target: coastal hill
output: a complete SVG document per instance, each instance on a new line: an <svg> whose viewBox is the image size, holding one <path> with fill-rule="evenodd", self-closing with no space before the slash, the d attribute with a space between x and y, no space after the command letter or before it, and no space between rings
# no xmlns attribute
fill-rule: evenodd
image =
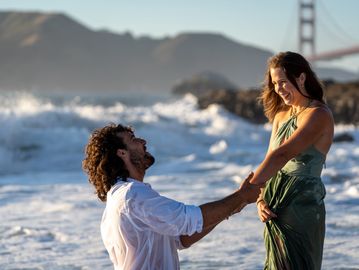
<svg viewBox="0 0 359 270"><path fill-rule="evenodd" d="M235 84L241 87L247 87L258 86L262 80L267 58L273 54L269 51L240 43L220 34L212 33L184 33L176 36L159 39L148 37L135 37L129 33L118 34L103 30L95 31L83 25L65 14L29 12L0 12L0 90L27 90L44 91L48 93L61 91L66 92L79 92L83 91L97 93L124 91L163 91L170 92L171 87L182 79L204 71L208 71L223 74ZM344 72L346 77L353 75Z"/></svg>
<svg viewBox="0 0 359 270"><path fill-rule="evenodd" d="M236 83L243 86L254 85L260 82L267 58L273 53L236 42L220 34L194 33L181 34L172 38L155 39L148 37L140 37L136 38L129 33L117 34L106 31L94 31L63 14L44 13L0 12L0 86L0 90L25 89L31 89L47 91L67 90L80 91L131 91L135 90L162 91L169 92L172 85L178 80L204 70L211 70L225 74Z"/></svg>

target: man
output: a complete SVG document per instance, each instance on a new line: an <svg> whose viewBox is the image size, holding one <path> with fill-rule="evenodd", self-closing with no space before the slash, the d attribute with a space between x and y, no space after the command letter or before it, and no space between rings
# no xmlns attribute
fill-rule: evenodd
<svg viewBox="0 0 359 270"><path fill-rule="evenodd" d="M223 199L198 206L184 204L160 195L147 184L143 183L145 172L155 161L154 157L146 150L146 141L135 136L131 128L112 124L94 131L86 147L85 158L83 162L83 168L89 177L89 182L93 184L100 200L107 201L102 219L101 228L102 239L116 270L123 269L162 269L166 270L179 269L178 249L189 247L209 233L215 226L232 214L240 211L246 204L255 202L259 194L259 187L249 184L250 175L244 182L239 189Z"/></svg>

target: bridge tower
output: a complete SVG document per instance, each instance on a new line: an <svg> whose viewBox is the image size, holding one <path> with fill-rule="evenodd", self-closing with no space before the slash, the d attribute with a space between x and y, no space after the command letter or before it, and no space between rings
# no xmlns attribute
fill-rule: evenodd
<svg viewBox="0 0 359 270"><path fill-rule="evenodd" d="M315 0L298 0L299 2L299 49L300 53L307 56L315 57L316 53L315 42Z"/></svg>

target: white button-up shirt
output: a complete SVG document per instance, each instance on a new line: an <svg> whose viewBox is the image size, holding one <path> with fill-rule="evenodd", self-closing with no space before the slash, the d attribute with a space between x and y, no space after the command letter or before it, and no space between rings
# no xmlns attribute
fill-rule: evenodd
<svg viewBox="0 0 359 270"><path fill-rule="evenodd" d="M198 206L186 205L180 202L162 196L151 188L151 186L136 180L128 178L127 181L118 181L107 194L107 200L106 207L103 214L101 225L101 233L104 244L114 265L115 270L130 269L168 270L175 269L179 269L179 262L177 249L182 248L179 237L181 235L191 235L197 232L201 232L203 225L203 219L201 211Z"/></svg>

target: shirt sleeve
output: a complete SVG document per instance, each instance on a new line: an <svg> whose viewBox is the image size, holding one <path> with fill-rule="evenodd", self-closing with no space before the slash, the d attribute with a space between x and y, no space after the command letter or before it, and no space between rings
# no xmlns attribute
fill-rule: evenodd
<svg viewBox="0 0 359 270"><path fill-rule="evenodd" d="M201 209L197 206L191 205L187 205L160 195L150 187L145 185L135 185L137 186L132 186L130 191L126 197L126 208L132 220L136 225L145 229L149 228L154 231L161 234L173 236L186 235L191 235L197 232L202 232L203 220Z"/></svg>
<svg viewBox="0 0 359 270"><path fill-rule="evenodd" d="M181 241L180 236L175 236L175 241L176 247L179 251L180 250L186 249L187 248L183 246Z"/></svg>

